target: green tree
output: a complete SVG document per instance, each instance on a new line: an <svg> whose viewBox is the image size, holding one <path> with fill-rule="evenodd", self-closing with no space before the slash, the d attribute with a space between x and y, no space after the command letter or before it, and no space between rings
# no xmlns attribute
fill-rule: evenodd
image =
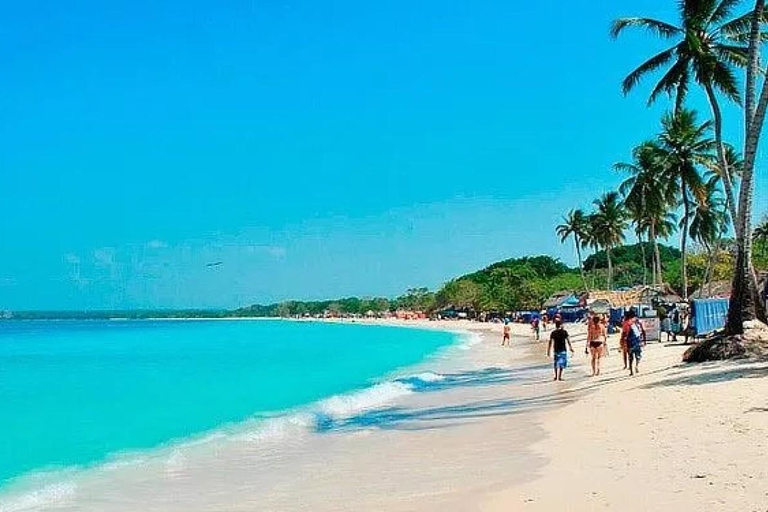
<svg viewBox="0 0 768 512"><path fill-rule="evenodd" d="M604 249L606 253L608 265L608 289L613 289L613 268L611 256L612 249L624 241L624 232L627 227L627 217L618 192L608 192L593 202L597 210L590 217L590 229L592 233L591 238L594 244Z"/></svg>
<svg viewBox="0 0 768 512"><path fill-rule="evenodd" d="M580 274L582 279L584 290L589 291L589 288L586 279L582 260L581 249L588 227L587 217L581 209L570 210L567 216L563 218L563 222L556 227L556 232L563 244L569 237L572 237L576 251Z"/></svg>
<svg viewBox="0 0 768 512"><path fill-rule="evenodd" d="M623 197L626 209L638 235L642 243L642 235L646 233L653 248L652 280L654 285L661 284L662 278L661 260L658 247L658 237L665 238L671 234L669 227L674 223L674 216L669 212L675 203L675 191L671 186L666 174L664 153L655 141L647 141L634 149L632 162L621 162L614 164L614 169L631 175L620 185L619 190ZM645 269L645 255L643 255L643 264Z"/></svg>
<svg viewBox="0 0 768 512"><path fill-rule="evenodd" d="M685 300L688 296L688 288L686 264L686 255L692 206L696 203L707 204L706 188L699 168L703 166L710 167L714 160L713 153L715 141L707 136L712 126L709 121L698 125L695 111L681 109L674 113L668 113L662 119L662 131L658 138L660 151L663 155L667 178L675 186L683 208L683 214L681 220L681 251L682 295Z"/></svg>
<svg viewBox="0 0 768 512"><path fill-rule="evenodd" d="M689 230L691 238L703 246L708 256L708 263L705 269L703 280L705 285L711 280L713 270L719 250L720 241L727 231L728 221L728 215L725 208L725 201L720 197L719 176L714 174L704 183L704 196L707 202L699 202L691 212L689 220L690 226Z"/></svg>

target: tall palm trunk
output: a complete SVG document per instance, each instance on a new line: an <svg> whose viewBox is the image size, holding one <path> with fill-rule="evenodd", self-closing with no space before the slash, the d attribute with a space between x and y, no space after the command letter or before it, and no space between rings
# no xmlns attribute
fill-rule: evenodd
<svg viewBox="0 0 768 512"><path fill-rule="evenodd" d="M745 321L757 319L766 321L765 306L759 296L756 276L752 262L752 252L751 221L754 193L754 167L757 150L768 104L768 80L763 81L762 90L755 108L756 81L760 71L760 46L761 40L760 27L766 0L756 0L750 31L745 101L745 143L743 172L739 195L738 216L735 222L736 238L736 256L726 331L730 334L743 334Z"/></svg>
<svg viewBox="0 0 768 512"><path fill-rule="evenodd" d="M608 267L608 273L607 286L608 290L613 290L613 270L611 254L611 247L606 245L606 251Z"/></svg>
<svg viewBox="0 0 768 512"><path fill-rule="evenodd" d="M717 149L717 154L721 170L727 205L731 218L731 222L734 227L734 232L736 232L736 220L737 216L736 203L733 187L733 181L726 157L725 148L722 136L722 114L711 82L706 82L705 87L706 92L713 115L715 137Z"/></svg>
<svg viewBox="0 0 768 512"><path fill-rule="evenodd" d="M587 282L581 253L580 242L579 238L574 234L574 242L576 250L579 269L583 285L586 292L589 292L589 287Z"/></svg>
<svg viewBox="0 0 768 512"><path fill-rule="evenodd" d="M653 246L654 254L653 262L654 272L654 286L663 284L663 276L661 266L660 252L658 242L656 235L656 226L654 221L650 228L650 240Z"/></svg>
<svg viewBox="0 0 768 512"><path fill-rule="evenodd" d="M687 188L684 180L681 184L682 197L684 209L683 224L681 232L681 264L682 286L682 297L686 302L688 299L688 288L687 265L687 249L688 227L690 212L690 200L687 194Z"/></svg>
<svg viewBox="0 0 768 512"><path fill-rule="evenodd" d="M647 261L645 245L644 246L642 235L638 233L638 240L641 248L641 252L643 265L643 285L647 287Z"/></svg>

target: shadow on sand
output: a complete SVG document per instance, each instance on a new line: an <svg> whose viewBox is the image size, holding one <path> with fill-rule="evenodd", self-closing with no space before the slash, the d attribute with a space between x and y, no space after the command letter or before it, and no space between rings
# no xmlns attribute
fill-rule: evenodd
<svg viewBox="0 0 768 512"><path fill-rule="evenodd" d="M687 373L644 385L642 388L647 389L668 387L675 386L691 386L730 381L743 378L755 378L768 377L768 367L764 366L760 367L736 367L713 371L693 374Z"/></svg>
<svg viewBox="0 0 768 512"><path fill-rule="evenodd" d="M435 407L413 408L393 406L364 411L351 417L341 418L320 415L316 417L315 431L321 433L348 431L376 428L387 430L426 430L449 427L483 418L505 416L569 403L576 399L576 394L624 378L623 376L615 376L572 389L547 389L546 394L522 398L489 399ZM542 371L551 369L550 362L517 369L505 369L494 367L442 375L440 380L424 380L418 376L399 379L395 381L408 385L415 393L427 393L452 389L511 384L515 382L527 385L547 386L552 384L551 379L543 376Z"/></svg>

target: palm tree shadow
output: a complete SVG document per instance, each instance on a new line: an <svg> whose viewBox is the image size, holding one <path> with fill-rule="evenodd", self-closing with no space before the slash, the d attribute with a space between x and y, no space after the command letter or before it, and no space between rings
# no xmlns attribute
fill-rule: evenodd
<svg viewBox="0 0 768 512"><path fill-rule="evenodd" d="M484 400L465 404L426 408L408 408L396 406L367 410L350 417L340 417L319 413L315 413L315 431L321 433L376 428L382 429L421 430L452 427L462 422L483 417L504 415L532 408L537 405L555 404L564 398L553 394L533 399L518 399ZM444 374L437 378L418 375L396 379L395 382L406 385L414 393L429 393L453 389L503 385L515 382L528 381L539 372L550 367L549 363L524 367L520 369L507 369L492 367L475 370Z"/></svg>
<svg viewBox="0 0 768 512"><path fill-rule="evenodd" d="M759 367L738 367L716 371L692 374L685 374L676 376L647 384L641 387L644 389L648 389L677 386L691 386L715 383L726 382L743 378L759 378L768 377L768 367L763 366Z"/></svg>
<svg viewBox="0 0 768 512"><path fill-rule="evenodd" d="M421 393L441 391L452 388L490 386L510 383L524 380L532 374L545 368L549 368L549 364L541 364L515 370L492 367L475 370L444 374L437 379L426 378L419 375L395 379L395 382L407 385L412 391Z"/></svg>
<svg viewBox="0 0 768 512"><path fill-rule="evenodd" d="M352 431L375 428L385 430L430 430L454 427L475 420L492 417L506 416L536 409L554 406L571 402L575 397L552 394L533 398L484 400L457 405L423 408L390 407L369 411L347 418L340 419L328 418L316 424L316 431L320 433Z"/></svg>

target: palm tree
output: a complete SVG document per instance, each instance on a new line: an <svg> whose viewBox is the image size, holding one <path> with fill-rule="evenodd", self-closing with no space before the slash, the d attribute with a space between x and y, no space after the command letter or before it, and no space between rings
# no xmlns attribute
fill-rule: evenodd
<svg viewBox="0 0 768 512"><path fill-rule="evenodd" d="M708 169L713 173L713 177L722 183L723 189L726 187L726 172L728 172L732 184L738 184L738 180L743 173L744 161L738 151L732 145L725 143L725 160L727 164L727 171L724 169L719 160L711 162ZM725 206L731 216L733 214L737 205L730 205L730 199L726 193ZM731 217L727 223L732 224L733 220Z"/></svg>
<svg viewBox="0 0 768 512"><path fill-rule="evenodd" d="M739 0L702 1L698 0L682 0L678 2L680 20L678 25L650 18L640 17L620 18L613 22L610 35L616 39L627 27L639 27L644 28L667 40L674 39L673 45L644 62L628 75L622 82L622 91L626 95L638 84L643 77L669 64L668 68L651 92L648 103L652 103L663 93L675 97L675 112L681 109L693 78L705 91L712 111L718 158L724 171L724 182L732 216L736 218L736 206L732 183L732 175L728 168L722 134L722 115L716 92L739 104L742 100L732 66L747 67L750 56L747 42L749 38L753 11L733 19L729 19ZM747 104L754 95L747 94Z"/></svg>
<svg viewBox="0 0 768 512"><path fill-rule="evenodd" d="M667 180L676 186L679 200L683 207L683 213L680 226L681 230L681 245L682 297L687 300L688 296L687 261L687 245L692 204L707 204L706 189L703 179L699 171L699 166L711 166L714 159L712 152L716 143L707 135L711 128L711 122L697 124L696 112L681 108L675 114L666 114L662 120L662 131L658 138L659 150L663 160Z"/></svg>
<svg viewBox="0 0 768 512"><path fill-rule="evenodd" d="M563 218L563 223L556 227L556 232L563 244L569 237L572 237L575 245L580 273L585 290L589 291L583 266L581 249L587 229L587 218L581 209L576 209L569 212L567 216Z"/></svg>
<svg viewBox="0 0 768 512"><path fill-rule="evenodd" d="M608 290L613 289L613 269L611 253L612 249L621 244L624 240L624 232L627 226L627 217L618 193L616 192L608 192L593 202L596 208L596 212L591 216L592 224L591 228L593 231L592 235L596 241L606 252L608 267Z"/></svg>
<svg viewBox="0 0 768 512"><path fill-rule="evenodd" d="M721 240L727 230L728 222L728 215L724 201L720 196L720 176L713 174L704 182L704 194L707 202L697 203L695 208L690 213L690 226L689 231L691 238L703 246L708 256L708 262L704 278L704 285L708 284L718 255Z"/></svg>
<svg viewBox="0 0 768 512"><path fill-rule="evenodd" d="M655 141L647 141L633 150L633 159L631 163L621 162L614 164L614 169L631 174L618 188L624 199L624 204L640 239L645 233L654 248L652 271L652 282L655 287L663 281L657 240L660 227L671 215L669 211L676 202L675 188L671 187L665 171L664 153ZM641 242L643 249L643 259L645 262L645 252Z"/></svg>

